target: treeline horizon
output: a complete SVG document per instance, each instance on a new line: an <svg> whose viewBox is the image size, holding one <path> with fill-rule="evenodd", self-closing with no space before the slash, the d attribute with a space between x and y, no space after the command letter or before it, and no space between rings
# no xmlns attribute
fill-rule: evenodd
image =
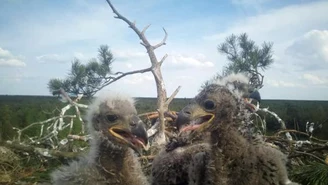
<svg viewBox="0 0 328 185"><path fill-rule="evenodd" d="M37 97L54 98L58 98L57 96L49 95L18 95L4 94L0 94L0 100L2 96L3 97L7 97L5 96L16 97ZM328 102L328 100L320 100L302 99L272 99L268 98L266 99L262 99L262 101L312 101L316 102L319 101ZM157 97L146 96L142 97L138 96L140 97L134 97L132 98L141 99L156 99ZM173 99L191 99L195 97L193 97L176 97ZM93 96L96 97L97 97L97 95ZM70 97L74 97L76 96L72 96Z"/></svg>
<svg viewBox="0 0 328 185"><path fill-rule="evenodd" d="M59 115L61 109L68 104L60 101L60 98L53 96L7 95L0 95L0 141L11 140L15 137L16 132L11 127L23 128L32 123L45 120ZM306 122L314 122L317 128L314 133L314 136L324 139L328 139L328 101L310 100L274 100L264 99L261 103L260 107L265 108L269 107L269 110L274 112L285 122L288 129L296 129L304 132L306 127ZM139 114L156 111L157 107L156 97L136 97L136 107ZM183 107L189 103L191 98L175 98L171 103L169 107L170 111L180 111ZM277 119L267 114L265 118L267 125L267 134L273 133L280 129L280 125L277 120ZM32 127L25 132L29 136L34 136L40 133L40 129ZM91 98L83 98L79 103L85 104L87 105L91 103ZM74 114L74 110L69 110L66 114ZM85 110L81 110L82 116ZM72 128L77 130L80 128ZM261 114L262 117L265 116Z"/></svg>

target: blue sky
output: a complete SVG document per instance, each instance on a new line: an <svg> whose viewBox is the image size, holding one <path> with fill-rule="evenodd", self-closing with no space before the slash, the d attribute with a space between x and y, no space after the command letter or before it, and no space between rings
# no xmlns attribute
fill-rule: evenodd
<svg viewBox="0 0 328 185"><path fill-rule="evenodd" d="M209 0L205 1L179 0L112 0L117 10L131 20L135 20L139 29L147 25L152 24L147 31L147 36L150 42L155 44L161 40L163 36L162 26L166 28L168 35L167 44L155 52L160 59L166 52L169 56L163 64L162 70L168 94L172 93L181 84L182 88L176 97L192 97L197 93L202 82L212 77L216 72L220 72L227 63L225 56L217 52L217 45L223 42L226 37L232 34L239 34L245 32L259 45L266 41L273 42L274 57L275 61L271 68L265 72L264 86L260 91L263 99L328 100L328 1L296 0L277 1L273 0ZM150 63L144 48L139 43L138 37L124 22L113 18L113 14L105 0L73 0L67 1L51 0L2 0L0 8L0 94L19 95L50 95L46 85L50 78L64 78L70 69L71 61L76 57L85 62L92 58L97 56L97 49L102 44L108 44L113 52L115 59L112 70L125 72L148 67ZM124 91L133 96L140 97L156 96L156 90L154 80L150 72L127 77L109 86L106 90Z"/></svg>

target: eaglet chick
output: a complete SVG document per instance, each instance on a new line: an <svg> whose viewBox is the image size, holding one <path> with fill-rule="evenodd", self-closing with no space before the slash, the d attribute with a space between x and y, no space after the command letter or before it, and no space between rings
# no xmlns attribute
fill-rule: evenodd
<svg viewBox="0 0 328 185"><path fill-rule="evenodd" d="M102 185L106 184L113 185L144 185L149 184L143 173L137 158L133 150L139 152L146 147L148 141L146 131L142 122L137 116L137 112L134 105L134 100L130 97L118 94L103 94L97 98L88 108L87 117L88 122L87 124L89 132L92 137L90 144L90 150L88 154L79 158L79 160L71 162L68 166L62 166L51 174L52 180L55 185L85 185L89 184Z"/></svg>

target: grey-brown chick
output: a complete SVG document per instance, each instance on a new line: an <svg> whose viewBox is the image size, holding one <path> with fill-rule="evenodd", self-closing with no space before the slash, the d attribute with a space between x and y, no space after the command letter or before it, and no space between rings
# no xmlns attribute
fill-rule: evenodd
<svg viewBox="0 0 328 185"><path fill-rule="evenodd" d="M166 149L162 150L155 158L152 164L152 185L164 185L168 184L172 185L183 184L204 184L205 172L205 165L209 162L208 158L210 150L209 141L209 134L204 134L196 138L190 138L183 132L175 140L170 142L166 147ZM253 93L250 89L248 84L249 80L247 76L243 74L230 74L216 82L236 93L240 93L241 96L245 98L252 98ZM189 129L186 125L190 125L189 119L184 120L185 116L178 116L178 119L176 123L177 128L181 131L185 131ZM259 103L260 99L259 93L258 96L253 96ZM251 109L253 109L253 105L249 104ZM184 114L183 112L178 114Z"/></svg>
<svg viewBox="0 0 328 185"><path fill-rule="evenodd" d="M189 184L190 175L190 171L194 171L196 169L201 169L205 165L197 165L199 164L198 160L203 160L203 156L195 156L199 153L202 154L210 150L210 144L202 142L197 143L178 147L171 151L162 150L155 158L152 163L152 185L180 185ZM196 165L191 169L192 164Z"/></svg>
<svg viewBox="0 0 328 185"><path fill-rule="evenodd" d="M241 93L237 93L224 86L217 84L211 84L203 89L193 100L192 103L184 107L179 116L181 116L180 120L187 120L192 123L184 130L194 130L190 135L192 137L209 132L211 133L211 145L210 160L206 166L205 179L202 184L251 185L279 185L292 183L288 178L285 163L285 156L280 151L265 145L261 138L256 137L255 140L252 136L253 133L248 131L250 120L249 112L246 109L246 104L242 97Z"/></svg>
<svg viewBox="0 0 328 185"><path fill-rule="evenodd" d="M92 138L88 155L82 156L79 160L71 162L68 166L62 166L51 174L53 184L58 185L85 185L89 184L102 185L128 185L132 184L139 185L144 185L149 184L143 173L138 160L133 150L140 152L142 148L147 145L148 140L146 131L142 122L137 116L137 112L134 106L134 100L130 97L118 94L104 94L99 97L89 106L87 116L89 132Z"/></svg>

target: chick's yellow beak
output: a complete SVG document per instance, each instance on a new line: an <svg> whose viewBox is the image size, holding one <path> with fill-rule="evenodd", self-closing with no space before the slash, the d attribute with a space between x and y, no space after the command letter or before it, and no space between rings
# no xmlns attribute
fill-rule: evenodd
<svg viewBox="0 0 328 185"><path fill-rule="evenodd" d="M136 116L134 116L129 124L118 124L113 126L108 130L110 134L116 138L118 142L122 144L127 145L136 151L140 154L141 154L143 149L145 150L149 149L147 132L142 121Z"/></svg>
<svg viewBox="0 0 328 185"><path fill-rule="evenodd" d="M180 132L191 131L193 130L201 132L203 131L210 126L215 116L213 113L207 112L201 107L199 105L195 104L190 104L181 110L178 115L177 121L177 125Z"/></svg>

